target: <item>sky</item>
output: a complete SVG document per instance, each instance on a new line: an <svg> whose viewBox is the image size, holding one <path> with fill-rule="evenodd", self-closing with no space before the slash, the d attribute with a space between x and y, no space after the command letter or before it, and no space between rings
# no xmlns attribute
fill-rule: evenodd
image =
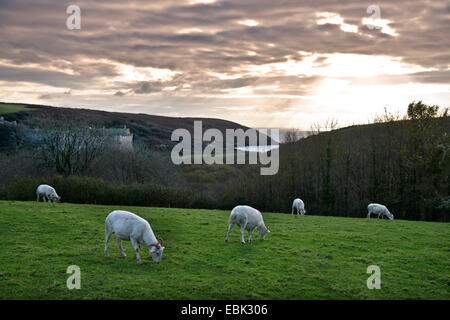
<svg viewBox="0 0 450 320"><path fill-rule="evenodd" d="M246 0L219 1L211 0L91 1L31 0L0 0L0 101L15 102L183 117L202 117L226 119L251 127L297 128L304 130L333 118L342 126L369 122L387 108L390 112L404 114L409 103L415 100L447 107L450 100L450 1L398 0L394 1ZM80 7L80 29L68 29L67 20L73 18L73 11L66 11L71 4Z"/></svg>

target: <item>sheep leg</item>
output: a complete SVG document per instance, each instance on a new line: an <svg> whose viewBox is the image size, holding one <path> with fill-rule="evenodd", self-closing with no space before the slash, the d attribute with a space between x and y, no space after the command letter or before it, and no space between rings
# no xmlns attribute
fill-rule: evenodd
<svg viewBox="0 0 450 320"><path fill-rule="evenodd" d="M118 238L117 237L117 242L121 256L125 258L126 256L125 252L123 250L122 244L122 240Z"/></svg>
<svg viewBox="0 0 450 320"><path fill-rule="evenodd" d="M39 194L37 192L37 202L39 202Z"/></svg>
<svg viewBox="0 0 450 320"><path fill-rule="evenodd" d="M252 234L256 228L255 228L249 231L248 243L249 242L253 241L252 240L251 238Z"/></svg>
<svg viewBox="0 0 450 320"><path fill-rule="evenodd" d="M109 256L108 255L107 248L108 250L108 242L111 235L111 232L109 230L105 230L105 257Z"/></svg>
<svg viewBox="0 0 450 320"><path fill-rule="evenodd" d="M370 218L371 212L369 210L367 217L369 220Z"/></svg>
<svg viewBox="0 0 450 320"><path fill-rule="evenodd" d="M232 228L234 224L232 223L230 223L229 226L227 234L225 241L228 242L230 233Z"/></svg>
<svg viewBox="0 0 450 320"><path fill-rule="evenodd" d="M138 242L134 239L130 238L131 242L136 254L136 261L139 262L140 262L141 258L139 252L139 246Z"/></svg>
<svg viewBox="0 0 450 320"><path fill-rule="evenodd" d="M245 227L244 225L241 225L240 230L241 243L245 244L243 243L245 243L244 237L244 233Z"/></svg>

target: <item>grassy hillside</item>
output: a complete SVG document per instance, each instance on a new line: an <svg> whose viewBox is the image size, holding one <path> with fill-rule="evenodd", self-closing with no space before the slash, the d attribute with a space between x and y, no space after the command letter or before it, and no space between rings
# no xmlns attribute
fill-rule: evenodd
<svg viewBox="0 0 450 320"><path fill-rule="evenodd" d="M26 108L24 105L20 104L14 104L0 103L0 115L4 114L20 112L21 111L32 111L33 109Z"/></svg>
<svg viewBox="0 0 450 320"><path fill-rule="evenodd" d="M142 263L136 263L130 242L124 242L124 249L128 256L124 259L120 257L114 235L110 240L109 257L104 258L104 220L109 212L120 207L104 206L0 201L0 299L449 299L449 273L450 225L442 223L308 216L295 218L289 215L263 213L264 218L271 231L261 243L256 232L252 244L240 245L238 228L233 229L229 244L224 242L229 212L223 211L130 207L121 207L147 218L158 237L164 237L166 247L161 264L153 264L148 251L142 251ZM373 263L381 268L381 290L368 290L366 268ZM67 267L75 264L81 268L81 290L66 289Z"/></svg>

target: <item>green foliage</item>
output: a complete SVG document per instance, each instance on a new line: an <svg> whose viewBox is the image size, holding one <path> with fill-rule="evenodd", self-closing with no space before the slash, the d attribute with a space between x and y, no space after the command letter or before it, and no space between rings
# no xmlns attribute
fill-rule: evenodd
<svg viewBox="0 0 450 320"><path fill-rule="evenodd" d="M242 245L239 241L238 227L233 229L228 243L224 243L230 211L109 206L0 201L0 295L0 299L244 299L442 299L450 299L448 288L449 276L448 253L450 247L449 224L427 222L307 216L296 218L289 215L263 213L265 222L272 230L261 243L256 232L253 243ZM142 262L136 263L130 241L122 242L127 258L121 258L113 235L109 242L109 257L104 257L104 220L110 212L118 209L131 211L148 220L157 237L163 237L166 247L160 264L154 264L146 248L141 248ZM369 265L378 265L381 270L381 290L370 290L365 286L369 276L366 272ZM70 275L65 272L71 264L81 268L81 290L68 290L65 283Z"/></svg>
<svg viewBox="0 0 450 320"><path fill-rule="evenodd" d="M407 114L408 118L411 119L415 120L420 119L432 118L437 116L439 108L440 107L436 105L430 106L425 104L420 101L416 102L413 102L408 105Z"/></svg>
<svg viewBox="0 0 450 320"><path fill-rule="evenodd" d="M104 204L146 206L179 207L195 207L197 206L209 208L213 207L211 198L205 197L201 194L181 189L175 189L149 183L145 184L117 185L107 182L100 178L95 178L75 176L63 177L59 175L47 178L41 177L22 176L16 177L13 182L8 188L6 198L12 200L36 200L36 189L39 184L49 184L55 188L62 202L77 203Z"/></svg>
<svg viewBox="0 0 450 320"><path fill-rule="evenodd" d="M15 126L5 125L0 125L0 151L6 150L13 149L17 146L20 141L20 139Z"/></svg>
<svg viewBox="0 0 450 320"><path fill-rule="evenodd" d="M22 111L29 111L34 109L32 109L26 108L25 106L20 104L16 104L0 103L0 115L3 114L14 113Z"/></svg>
<svg viewBox="0 0 450 320"><path fill-rule="evenodd" d="M332 185L331 176L332 153L331 146L331 140L329 140L326 147L325 170L325 176L323 188L323 208L324 214L328 215L332 215L334 200L334 189Z"/></svg>

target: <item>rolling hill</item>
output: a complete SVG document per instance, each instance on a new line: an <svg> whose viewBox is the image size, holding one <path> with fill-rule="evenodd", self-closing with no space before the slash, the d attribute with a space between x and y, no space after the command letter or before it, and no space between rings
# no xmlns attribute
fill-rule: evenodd
<svg viewBox="0 0 450 320"><path fill-rule="evenodd" d="M234 129L241 128L244 130L249 129L237 123L225 120L210 118L200 118L156 116L157 115L111 112L79 108L69 108L40 105L15 103L13 104L0 102L0 115L3 115L6 120L19 122L33 128L54 127L56 123L63 124L66 122L73 124L89 124L90 126L112 128L122 128L126 126L130 129L134 136L135 140L141 141L147 144L151 147L157 148L161 146L175 144L171 140L172 131L178 128L183 128L189 130L193 135L193 130L194 120L202 120L203 131L213 127L224 133L226 129Z"/></svg>

